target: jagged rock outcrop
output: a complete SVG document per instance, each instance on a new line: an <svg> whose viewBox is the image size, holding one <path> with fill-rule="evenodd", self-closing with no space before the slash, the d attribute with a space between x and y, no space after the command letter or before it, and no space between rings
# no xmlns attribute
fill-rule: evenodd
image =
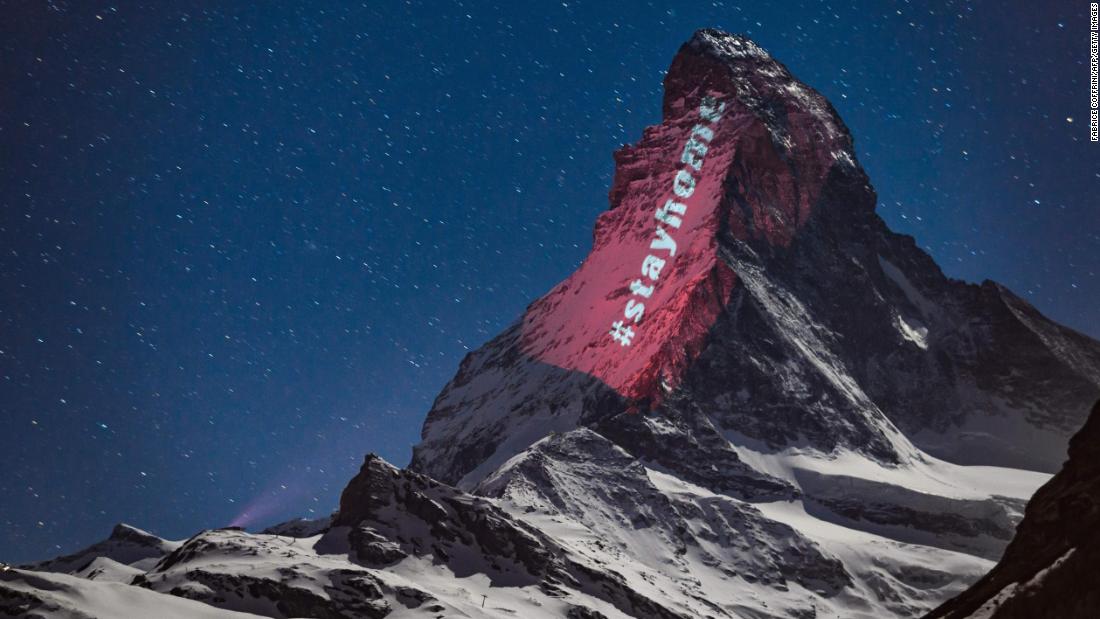
<svg viewBox="0 0 1100 619"><path fill-rule="evenodd" d="M1100 564L1100 402L1097 402L1085 426L1070 440L1068 459L1061 470L1033 496L1010 544L996 567L969 589L927 615L927 619L961 619L969 617L982 617L988 619L1092 619L1100 610L1100 575L1095 567Z"/></svg>
<svg viewBox="0 0 1100 619"><path fill-rule="evenodd" d="M299 538L311 537L322 533L331 526L333 516L329 516L323 518L311 519L299 518L267 527L260 532L265 534L285 536Z"/></svg>
<svg viewBox="0 0 1100 619"><path fill-rule="evenodd" d="M601 569L597 563L578 560L550 536L530 524L514 518L490 500L462 492L414 472L396 468L371 454L343 493L330 535L347 535L354 557L361 562L387 564L409 555L425 555L445 564L459 578L474 573L484 574L497 586L536 586L549 594L566 596L568 590L577 590L603 601L632 616L673 618L690 616L675 611L664 602L651 599L635 590L618 573ZM581 612L583 605L574 605L573 614Z"/></svg>

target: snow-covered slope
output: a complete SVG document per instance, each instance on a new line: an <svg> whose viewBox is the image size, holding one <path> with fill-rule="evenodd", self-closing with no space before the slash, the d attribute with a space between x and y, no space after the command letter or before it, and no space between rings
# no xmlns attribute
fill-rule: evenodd
<svg viewBox="0 0 1100 619"><path fill-rule="evenodd" d="M660 467L637 458L588 428L548 437L509 461L476 489L476 493L499 498L505 508L580 554L610 565L637 586L676 603L676 608L688 616L745 617L790 617L813 616L866 617L917 616L985 572L1010 538L1024 500L1048 476L986 467L965 467L931 459L909 467L887 467L856 453L825 455L794 451L758 456L752 461L791 484L791 495L775 500L749 502L690 483Z"/></svg>
<svg viewBox="0 0 1100 619"><path fill-rule="evenodd" d="M370 456L342 494L340 509L332 518L286 523L255 534L232 528L204 531L182 542L167 542L142 532L154 547L170 549L152 563L146 553L131 553L129 565L95 552L118 554L116 543L102 542L81 553L82 560L39 564L40 569L67 570L73 575L13 570L0 574L0 614L56 618L225 616L378 618L385 617L663 618L864 617L917 616L986 571L992 563L965 550L999 547L1001 521L1018 515L1004 506L1022 500L1045 475L1014 479L997 470L929 461L923 470L885 468L860 454L824 459L797 452L773 456L766 467L795 490L788 498L751 502L708 490L634 457L591 429L582 428L545 438L512 459L469 494ZM906 526L889 526L843 519L801 488L804 472L868 481L909 495ZM901 503L863 498L877 510ZM149 614L158 597L165 598L161 614Z"/></svg>
<svg viewBox="0 0 1100 619"><path fill-rule="evenodd" d="M176 597L162 595L127 584L89 580L64 574L38 571L10 569L0 572L0 616L28 619L86 619L90 618L113 619L255 619L256 615L237 613Z"/></svg>
<svg viewBox="0 0 1100 619"><path fill-rule="evenodd" d="M89 565L96 559L111 561L112 564L133 566L138 569L151 567L161 558L178 547L178 543L167 541L140 529L124 524L118 524L107 539L78 552L26 566L29 569L55 572L76 573L95 568Z"/></svg>

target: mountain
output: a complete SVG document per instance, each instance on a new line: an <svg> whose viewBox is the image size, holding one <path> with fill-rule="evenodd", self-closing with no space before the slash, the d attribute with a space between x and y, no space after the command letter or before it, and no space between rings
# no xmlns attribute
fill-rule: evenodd
<svg viewBox="0 0 1100 619"><path fill-rule="evenodd" d="M1028 505L1015 537L994 569L962 594L927 615L927 619L961 619L965 617L982 617L990 619L1024 619L1038 617L1056 617L1060 619L1092 619L1100 608L1100 577L1094 567L1100 563L1100 490L1100 402L1097 402L1085 426L1070 440L1068 459L1060 471L1035 493Z"/></svg>
<svg viewBox="0 0 1100 619"><path fill-rule="evenodd" d="M992 281L976 285L948 279L911 238L891 232L875 212L876 196L856 157L850 133L830 104L749 39L715 30L699 30L676 54L665 80L662 122L619 151L607 210L596 221L591 252L575 273L533 303L512 326L467 357L433 404L407 470L369 455L330 519L284 523L257 534L231 528L205 531L179 543L145 538L130 555L108 542L57 561L0 572L0 615L32 612L44 617L111 616L94 610L79 616L80 599L111 600L120 586L254 616L309 617L849 618L916 617L938 606L987 573L1009 545L1030 496L1059 468L1070 436L1084 423L1086 407L1100 395L1100 343L1050 321L1019 297Z"/></svg>
<svg viewBox="0 0 1100 619"><path fill-rule="evenodd" d="M469 491L496 498L531 522L561 521L614 549L621 570L692 597L704 591L722 610L689 604L689 614L797 616L834 608L876 616L920 614L988 569L1010 540L1027 498L1061 463L1066 443L1100 390L1100 345L1053 322L1000 284L951 281L911 238L891 232L875 212L876 196L857 160L850 134L830 104L749 39L704 29L681 48L666 76L662 123L616 153L609 208L596 222L591 253L575 273L533 303L514 325L466 358L430 410L410 468ZM793 557L812 557L807 550L776 552L772 579L758 562L786 541L818 550L811 573L840 561L845 575L830 587L809 587ZM768 534L768 524L782 524L794 533ZM752 531L729 540L728 531Z"/></svg>
<svg viewBox="0 0 1100 619"><path fill-rule="evenodd" d="M575 273L534 303L512 327L466 358L430 409L411 467L441 480L470 489L509 458L549 433L591 424L630 429L642 423L615 418L627 411L645 419L709 421L712 428L692 428L693 434L714 436L729 428L772 449L805 443L826 450L849 449L884 463L900 463L921 451L955 463L1015 466L1056 472L1069 436L1084 422L1083 412L1100 391L1100 349L1094 340L1050 322L1018 296L992 282L974 285L948 279L911 238L890 232L874 211L876 196L856 158L849 132L828 102L750 40L704 29L680 49L665 79L664 121L618 152L609 209L597 219L591 253ZM608 332L621 320L635 333L626 347ZM637 323L625 315L630 301L644 302L644 313ZM675 181L691 177L691 193ZM745 470L766 485L776 481Z"/></svg>
<svg viewBox="0 0 1100 619"><path fill-rule="evenodd" d="M131 576L152 567L162 557L177 548L178 544L164 540L150 533L125 524L118 524L108 538L79 552L30 565L28 568L38 571L73 573L91 579L101 579L124 580L127 573ZM120 574L122 578L111 578L112 574Z"/></svg>

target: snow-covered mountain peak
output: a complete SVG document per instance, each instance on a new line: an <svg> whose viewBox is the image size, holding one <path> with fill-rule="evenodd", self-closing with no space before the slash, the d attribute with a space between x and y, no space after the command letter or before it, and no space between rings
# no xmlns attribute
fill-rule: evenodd
<svg viewBox="0 0 1100 619"><path fill-rule="evenodd" d="M592 251L575 273L534 302L514 325L465 359L430 411L410 468L498 500L523 519L604 548L615 539L622 569L648 564L636 577L651 582L659 573L690 598L693 590L660 565L673 565L702 583L708 565L752 563L743 573L792 573L793 566L706 546L709 532L744 526L763 548L795 542L820 555L810 570L840 562L849 580L806 593L776 592L780 580L770 579L769 609L784 603L792 617L810 607L864 607L871 617L927 609L961 586L935 564L966 580L983 571L1007 544L1028 496L1062 461L1067 440L1100 390L1100 343L1051 322L1020 298L993 282L974 285L948 279L911 238L891 232L875 213L876 196L853 154L851 136L831 105L767 54L742 37L699 31L676 55L666 77L662 122L615 154L616 168L607 210L596 221ZM681 563L683 551L706 547L707 551ZM653 512L658 495L676 508Z"/></svg>
<svg viewBox="0 0 1100 619"><path fill-rule="evenodd" d="M993 283L976 286L948 279L911 238L891 232L874 212L875 193L852 156L849 133L829 103L745 38L704 29L681 48L666 75L663 121L617 153L609 209L597 219L591 253L574 274L534 302L513 326L467 358L431 408L411 468L471 489L510 458L550 433L592 426L631 453L643 453L735 495L747 479L768 477L741 464L732 443L761 442L769 449L804 447L826 453L843 448L896 464L920 459L922 451L953 462L1056 470L1069 434L1080 424L1090 399L1100 393L1100 348L1095 341L1051 322L1019 298Z"/></svg>

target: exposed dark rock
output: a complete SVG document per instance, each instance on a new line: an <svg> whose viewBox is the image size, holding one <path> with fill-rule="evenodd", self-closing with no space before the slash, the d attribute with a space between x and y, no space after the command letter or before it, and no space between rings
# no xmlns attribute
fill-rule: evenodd
<svg viewBox="0 0 1100 619"><path fill-rule="evenodd" d="M380 567L394 563L406 557L406 553L402 551L399 544L390 541L372 528L365 525L360 525L352 528L348 536L348 540L355 558L358 562L371 567Z"/></svg>
<svg viewBox="0 0 1100 619"><path fill-rule="evenodd" d="M411 471L398 469L373 454L367 456L358 474L349 483L341 497L340 508L333 521L334 527L350 527L349 541L353 551L370 555L383 547L392 558L402 554L428 556L447 564L460 577L469 574L475 566L483 570L498 587L535 584L551 590L567 587L579 589L613 604L628 613L638 613L642 616L673 619L682 615L635 591L617 574L590 566L572 559L566 550L544 533L512 517L489 500L468 494ZM482 557L471 564L470 555Z"/></svg>
<svg viewBox="0 0 1100 619"><path fill-rule="evenodd" d="M332 516L318 519L309 519L299 518L267 527L260 532L264 534L280 535L299 538L311 537L322 533L331 526Z"/></svg>
<svg viewBox="0 0 1100 619"><path fill-rule="evenodd" d="M1068 459L1061 470L1037 492L1027 506L1024 517L1004 555L992 571L963 593L927 615L928 619L963 619L983 610L982 617L990 619L1094 619L1100 611L1100 532L1100 402L1098 402L1085 425L1070 441Z"/></svg>

